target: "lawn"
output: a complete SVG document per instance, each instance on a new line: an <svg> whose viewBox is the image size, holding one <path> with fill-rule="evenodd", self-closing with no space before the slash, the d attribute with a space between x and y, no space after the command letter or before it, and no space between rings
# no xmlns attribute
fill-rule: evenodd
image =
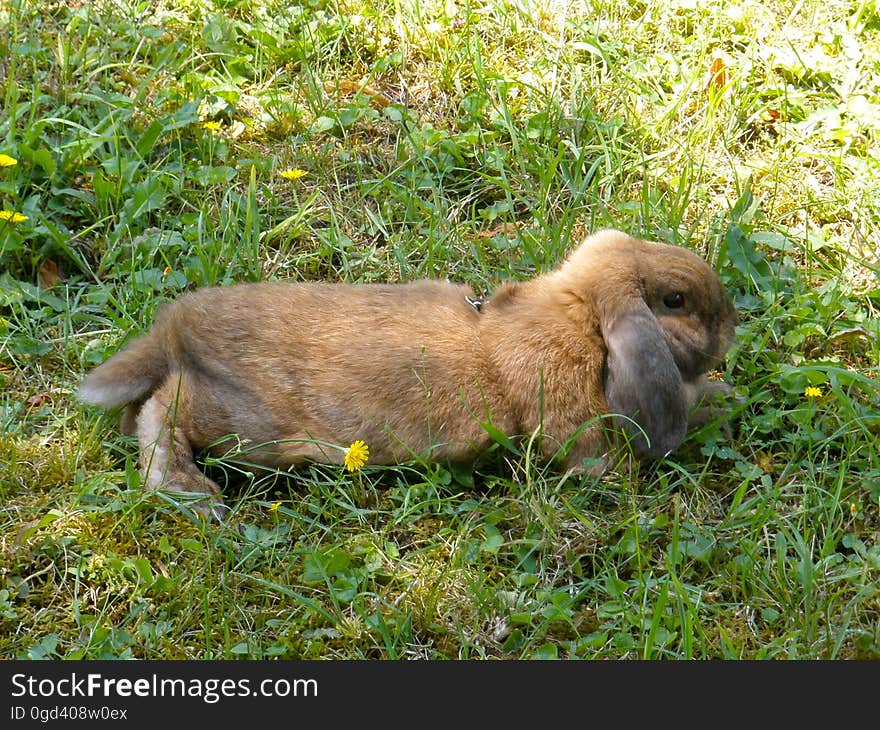
<svg viewBox="0 0 880 730"><path fill-rule="evenodd" d="M194 0L0 1L0 658L878 658L880 650L880 5L873 0L847 2L483 0ZM711 422L671 456L603 477L563 476L521 449L499 447L472 471L419 462L354 471L316 464L283 474L254 473L234 457L202 460L233 508L226 522L207 522L171 498L141 490L133 439L119 434L118 415L80 405L72 395L83 374L148 326L158 306L189 288L259 280L394 282L432 276L469 284L480 292L551 269L588 232L605 226L696 250L714 265L742 314L722 375L740 396L728 432Z"/></svg>

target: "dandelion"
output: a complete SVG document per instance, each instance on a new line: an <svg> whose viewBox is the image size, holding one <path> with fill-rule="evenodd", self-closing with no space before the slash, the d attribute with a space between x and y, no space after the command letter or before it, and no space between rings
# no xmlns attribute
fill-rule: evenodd
<svg viewBox="0 0 880 730"><path fill-rule="evenodd" d="M822 396L822 392L821 388L813 386L807 386L804 391L804 396L811 399L818 398Z"/></svg>
<svg viewBox="0 0 880 730"><path fill-rule="evenodd" d="M13 166L18 164L18 161L14 158L8 155L4 154L0 154L0 167L8 167Z"/></svg>
<svg viewBox="0 0 880 730"><path fill-rule="evenodd" d="M367 463L369 456L369 449L366 443L361 440L355 440L349 447L345 453L343 464L348 471L353 472L358 470Z"/></svg>
<svg viewBox="0 0 880 730"><path fill-rule="evenodd" d="M269 507L269 511L273 512L278 510L282 503L281 501L276 501Z"/></svg>
<svg viewBox="0 0 880 730"><path fill-rule="evenodd" d="M221 123L214 121L207 121L202 124L202 128L213 133L218 133L221 129Z"/></svg>
<svg viewBox="0 0 880 730"><path fill-rule="evenodd" d="M18 212L9 210L0 210L0 220L2 220L11 223L20 223L28 220L28 217Z"/></svg>
<svg viewBox="0 0 880 730"><path fill-rule="evenodd" d="M285 170L279 172L280 176L288 180L293 181L297 180L307 175L307 171L297 168L293 168Z"/></svg>

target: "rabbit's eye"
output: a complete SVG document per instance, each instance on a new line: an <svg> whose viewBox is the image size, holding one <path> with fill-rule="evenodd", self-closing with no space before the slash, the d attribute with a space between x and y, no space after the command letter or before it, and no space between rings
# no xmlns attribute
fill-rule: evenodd
<svg viewBox="0 0 880 730"><path fill-rule="evenodd" d="M663 302L666 307L670 309L676 309L682 307L684 304L684 295L679 292L667 295L663 297Z"/></svg>

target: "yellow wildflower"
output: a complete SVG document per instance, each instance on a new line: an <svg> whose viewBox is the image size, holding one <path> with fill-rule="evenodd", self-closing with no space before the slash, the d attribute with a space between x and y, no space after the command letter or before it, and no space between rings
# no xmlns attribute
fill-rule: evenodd
<svg viewBox="0 0 880 730"><path fill-rule="evenodd" d="M369 449L366 443L361 440L355 440L346 451L343 462L345 467L348 471L353 472L358 470L367 463L369 456Z"/></svg>
<svg viewBox="0 0 880 730"><path fill-rule="evenodd" d="M0 210L0 220L6 221L12 223L17 223L29 220L27 219L29 217L15 211L7 210Z"/></svg>
<svg viewBox="0 0 880 730"><path fill-rule="evenodd" d="M307 171L297 168L293 168L285 170L279 172L280 176L288 180L294 181L299 179L307 175Z"/></svg>
<svg viewBox="0 0 880 730"><path fill-rule="evenodd" d="M206 130L215 133L219 132L221 129L221 123L214 121L207 121L202 124L202 127Z"/></svg>
<svg viewBox="0 0 880 730"><path fill-rule="evenodd" d="M8 155L4 154L0 154L0 167L8 167L13 166L18 164L18 161L14 158Z"/></svg>
<svg viewBox="0 0 880 730"><path fill-rule="evenodd" d="M270 511L277 511L280 506L281 506L282 502L280 501L275 501L269 508Z"/></svg>
<svg viewBox="0 0 880 730"><path fill-rule="evenodd" d="M804 391L804 396L808 398L817 398L822 396L822 392L821 388L813 386L807 386Z"/></svg>

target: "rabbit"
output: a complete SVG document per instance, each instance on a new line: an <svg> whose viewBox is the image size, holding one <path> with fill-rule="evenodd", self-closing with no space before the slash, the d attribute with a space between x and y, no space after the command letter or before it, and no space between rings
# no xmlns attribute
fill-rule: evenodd
<svg viewBox="0 0 880 730"><path fill-rule="evenodd" d="M287 468L307 460L341 464L346 453L340 445L360 439L368 444L370 464L394 464L420 457L450 462L472 460L491 444L494 428L512 436L540 435L545 456L557 456L563 469L606 471L610 452L623 434L637 457L663 457L684 442L692 409L704 399L729 390L727 384L706 379L730 347L739 316L716 274L698 255L681 247L644 241L610 228L588 236L556 269L527 281L503 283L491 297L481 301L468 286L430 279L401 284L251 283L197 290L161 307L150 330L88 374L75 394L84 403L107 408L124 406L123 431L136 432L145 487L203 495L198 508L221 518L225 511L219 486L196 467L192 450L206 448L220 455L244 443L249 461L268 468Z"/></svg>

